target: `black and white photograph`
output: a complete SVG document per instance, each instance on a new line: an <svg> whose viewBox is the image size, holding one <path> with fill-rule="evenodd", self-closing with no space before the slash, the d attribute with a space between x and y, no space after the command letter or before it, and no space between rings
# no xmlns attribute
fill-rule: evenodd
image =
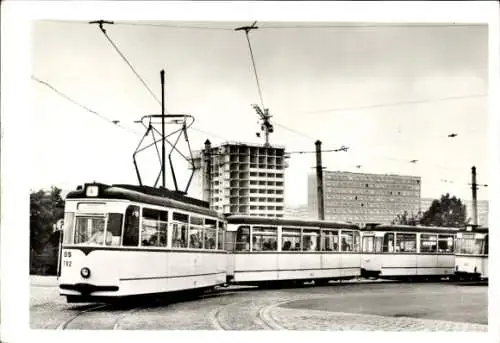
<svg viewBox="0 0 500 343"><path fill-rule="evenodd" d="M286 331L361 334L360 339L369 339L371 334L400 332L410 339L414 333L428 333L430 339L448 339L438 333L454 334L459 341L472 334L483 342L498 340L499 329L492 304L495 274L490 282L489 228L496 226L495 197L498 192L498 114L493 99L498 88L498 11L488 2L397 3L287 2L94 2L7 2L5 28L13 30L20 26L19 12L25 16L20 37L29 37L25 49L9 55L6 63L18 62L22 68L2 70L2 182L2 341L11 342L64 332L155 332L165 339L173 339L169 332ZM12 308L26 308L23 337L13 326ZM26 87L26 96L14 86L19 78ZM335 339L303 334L294 339ZM1 45L16 43L13 31Z"/></svg>

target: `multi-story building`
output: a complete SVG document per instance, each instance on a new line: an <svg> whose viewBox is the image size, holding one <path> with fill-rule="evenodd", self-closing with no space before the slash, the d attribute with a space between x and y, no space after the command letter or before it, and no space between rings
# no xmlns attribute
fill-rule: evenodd
<svg viewBox="0 0 500 343"><path fill-rule="evenodd" d="M477 200L477 215L478 225L488 227L489 204L488 200ZM472 200L463 200L462 198L462 202L466 207L466 218L472 222L473 215ZM421 198L421 211L424 212L428 210L434 200L438 200L440 199L428 198Z"/></svg>
<svg viewBox="0 0 500 343"><path fill-rule="evenodd" d="M200 168L196 175L198 179L193 182L201 187L203 194L203 200L208 201L212 209L225 214L241 214L257 216L278 217L283 217L284 211L284 171L287 166L284 147L278 146L269 146L232 142L227 142L217 146L213 146L207 141L204 150L195 153L195 162Z"/></svg>
<svg viewBox="0 0 500 343"><path fill-rule="evenodd" d="M362 225L368 223L390 223L401 213L417 214L420 208L421 178L414 176L356 173L324 170L323 175L323 196L325 220L346 221ZM309 216L317 218L317 182L315 174L309 174L308 179L308 208Z"/></svg>

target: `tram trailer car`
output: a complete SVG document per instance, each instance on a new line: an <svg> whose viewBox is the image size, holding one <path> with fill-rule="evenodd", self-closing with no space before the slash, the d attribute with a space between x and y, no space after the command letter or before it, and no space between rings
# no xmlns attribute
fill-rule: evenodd
<svg viewBox="0 0 500 343"><path fill-rule="evenodd" d="M362 244L361 275L366 278L377 278L407 280L437 280L445 277L454 278L455 265L454 244L456 235L459 229L434 227L395 225L380 225L368 225L361 230Z"/></svg>
<svg viewBox="0 0 500 343"><path fill-rule="evenodd" d="M225 219L209 208L207 203L171 191L154 189L146 186L108 185L93 183L69 193L66 198L61 267L59 282L60 294L67 297L68 302L84 301L161 293L194 289L200 290L225 284L227 280L226 269L227 255L224 249Z"/></svg>
<svg viewBox="0 0 500 343"><path fill-rule="evenodd" d="M488 247L489 241L488 228L477 228L470 231L461 231L457 233L456 239L455 268L455 275L460 279L473 280L488 279Z"/></svg>
<svg viewBox="0 0 500 343"><path fill-rule="evenodd" d="M359 227L352 224L323 221L260 217L237 215L231 215L226 218L228 222L226 244L228 255L227 271L232 284L257 285L264 285L313 281L317 284L326 284L329 280L350 279L360 277L360 236Z"/></svg>

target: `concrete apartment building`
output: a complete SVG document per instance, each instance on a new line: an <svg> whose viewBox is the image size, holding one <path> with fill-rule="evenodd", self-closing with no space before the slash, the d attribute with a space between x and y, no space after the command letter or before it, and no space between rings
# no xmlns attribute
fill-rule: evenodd
<svg viewBox="0 0 500 343"><path fill-rule="evenodd" d="M477 200L477 213L478 225L488 227L489 204L488 200ZM466 218L470 218L472 223L473 212L472 211L472 200L465 200L461 199L462 203L466 205ZM421 211L424 212L428 210L433 202L434 198L421 198Z"/></svg>
<svg viewBox="0 0 500 343"><path fill-rule="evenodd" d="M323 174L323 189L325 220L345 221L363 225L367 223L389 223L398 215L406 211L410 213L416 213L420 210L421 178L414 176L357 173L325 170ZM315 174L309 174L308 179L308 211L310 217L317 218L317 186Z"/></svg>
<svg viewBox="0 0 500 343"><path fill-rule="evenodd" d="M204 150L195 153L194 161L199 168L194 181L203 195L202 199L209 202L212 209L225 214L242 214L255 216L284 217L284 199L285 183L284 173L287 166L285 159L285 149L281 146L265 146L257 144L251 144L236 142L228 142L212 147L207 140Z"/></svg>

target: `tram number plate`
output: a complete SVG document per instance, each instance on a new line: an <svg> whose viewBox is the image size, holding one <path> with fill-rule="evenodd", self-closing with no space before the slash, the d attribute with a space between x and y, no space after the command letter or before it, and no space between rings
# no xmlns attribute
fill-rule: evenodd
<svg viewBox="0 0 500 343"><path fill-rule="evenodd" d="M71 251L64 251L63 254L63 258L62 265L65 267L71 267L72 263L71 258Z"/></svg>

